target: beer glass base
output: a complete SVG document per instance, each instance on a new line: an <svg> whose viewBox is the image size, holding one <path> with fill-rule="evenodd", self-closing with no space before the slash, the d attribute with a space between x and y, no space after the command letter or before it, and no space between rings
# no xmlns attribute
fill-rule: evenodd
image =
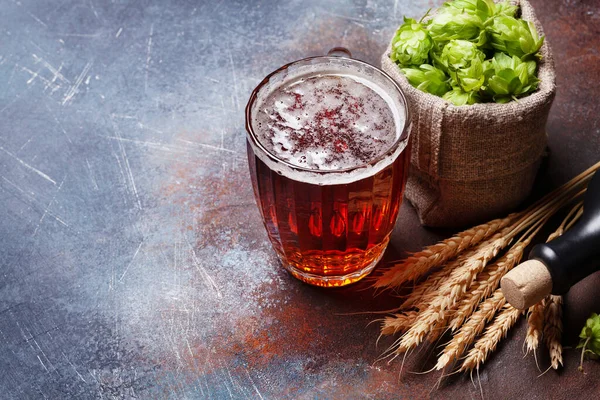
<svg viewBox="0 0 600 400"><path fill-rule="evenodd" d="M335 275L327 276L312 274L298 269L281 257L279 257L285 269L289 272L296 278L304 282L315 286L326 287L342 287L357 282L371 273L377 264L382 258L387 246L387 240L383 245L379 255L368 265L354 272L343 275Z"/></svg>

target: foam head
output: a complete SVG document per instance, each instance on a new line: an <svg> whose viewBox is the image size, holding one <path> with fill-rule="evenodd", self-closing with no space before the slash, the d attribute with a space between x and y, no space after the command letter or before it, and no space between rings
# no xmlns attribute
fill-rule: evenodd
<svg viewBox="0 0 600 400"><path fill-rule="evenodd" d="M392 163L406 146L408 139L408 112L403 94L391 78L378 69L360 61L337 57L315 57L290 64L268 76L254 92L246 109L249 141L256 155L272 169L294 180L323 185L348 183L373 175Z"/></svg>

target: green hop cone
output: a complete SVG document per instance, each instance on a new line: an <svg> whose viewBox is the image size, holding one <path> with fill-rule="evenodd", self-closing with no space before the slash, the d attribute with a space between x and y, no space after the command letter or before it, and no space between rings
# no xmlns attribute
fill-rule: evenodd
<svg viewBox="0 0 600 400"><path fill-rule="evenodd" d="M413 19L404 17L404 22L399 28L396 33L392 43L392 50L390 55L390 59L401 66L419 65L428 63L429 52L433 46L433 42L429 34L422 24Z"/></svg>
<svg viewBox="0 0 600 400"><path fill-rule="evenodd" d="M441 63L445 67L447 72L453 80L453 86L459 86L465 91L478 91L484 82L483 67L483 63L485 56L483 52L479 50L475 44L471 42L463 40L451 40L445 45L437 62Z"/></svg>
<svg viewBox="0 0 600 400"><path fill-rule="evenodd" d="M592 358L598 358L600 355L600 315L594 313L587 319L586 324L579 335L580 339L580 342L576 348L582 348L581 360L580 363L579 370L583 372L583 363L584 355L587 354Z"/></svg>
<svg viewBox="0 0 600 400"><path fill-rule="evenodd" d="M582 330L579 336L581 340L577 348L582 348L585 346L586 350L590 351L600 357L600 316L594 312L587 320L585 326ZM587 340L587 344L583 344L586 342Z"/></svg>
<svg viewBox="0 0 600 400"><path fill-rule="evenodd" d="M500 15L494 18L492 25L488 27L492 47L496 50L506 53L511 56L516 56L523 59L527 59L533 57L538 51L543 43L544 37L539 37L536 29L532 22L526 21L503 15Z"/></svg>
<svg viewBox="0 0 600 400"><path fill-rule="evenodd" d="M429 22L428 28L431 38L436 42L446 42L455 39L467 40L475 42L479 47L486 43L487 36L484 27L484 23L479 16L451 7L443 7L433 16Z"/></svg>
<svg viewBox="0 0 600 400"><path fill-rule="evenodd" d="M424 92L430 93L439 96L444 95L450 88L446 74L441 70L428 64L424 64L419 67L402 68L401 71L407 78L411 85Z"/></svg>
<svg viewBox="0 0 600 400"><path fill-rule="evenodd" d="M483 22L494 16L496 7L492 0L454 0L443 4L443 8L454 8L454 9L478 16Z"/></svg>
<svg viewBox="0 0 600 400"><path fill-rule="evenodd" d="M453 87L451 91L446 92L442 97L444 99L452 103L457 106L469 105L481 102L478 95L476 92L468 92L464 91L461 87Z"/></svg>
<svg viewBox="0 0 600 400"><path fill-rule="evenodd" d="M485 57L484 53L478 49L474 43L464 40L450 40L444 47L441 54L441 63L451 70L456 70L464 68L468 68L473 60L483 61Z"/></svg>
<svg viewBox="0 0 600 400"><path fill-rule="evenodd" d="M455 75L455 80L460 86L464 91L469 92L473 91L474 92L478 91L483 85L485 81L485 77L484 73L485 65L483 61L476 58L471 61L469 67L458 70Z"/></svg>
<svg viewBox="0 0 600 400"><path fill-rule="evenodd" d="M495 9L495 14L498 15L502 15L510 17L515 17L518 7L514 5L513 5L508 1L504 1L504 2L496 4L495 5L496 11Z"/></svg>
<svg viewBox="0 0 600 400"><path fill-rule="evenodd" d="M503 53L496 53L492 59L485 62L484 69L486 91L497 103L506 103L516 98L527 94L537 89L539 81L535 75L537 66L535 61L523 61L516 56L510 57Z"/></svg>

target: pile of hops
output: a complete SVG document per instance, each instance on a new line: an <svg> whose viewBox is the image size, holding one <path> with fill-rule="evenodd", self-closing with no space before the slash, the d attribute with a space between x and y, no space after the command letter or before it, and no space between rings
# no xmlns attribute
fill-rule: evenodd
<svg viewBox="0 0 600 400"><path fill-rule="evenodd" d="M539 82L537 75L537 61L540 57L538 52L543 43L533 23L516 17L518 7L507 2L496 4L491 0L455 0L444 4L424 23L429 12L419 21L405 17L392 42L391 60L396 63L412 85L421 90L441 97L457 106L486 102L505 103L527 95L536 90Z"/></svg>

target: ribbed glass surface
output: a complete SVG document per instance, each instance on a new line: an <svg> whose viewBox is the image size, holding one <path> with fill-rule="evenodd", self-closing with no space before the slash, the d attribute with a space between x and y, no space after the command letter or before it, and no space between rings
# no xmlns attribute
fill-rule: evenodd
<svg viewBox="0 0 600 400"><path fill-rule="evenodd" d="M402 152L394 162L373 176L344 185L314 185L293 180L272 171L248 147L250 171L256 197L270 240L285 266L312 275L331 277L349 275L368 266L381 257L397 218L406 180L409 155L408 149Z"/></svg>

